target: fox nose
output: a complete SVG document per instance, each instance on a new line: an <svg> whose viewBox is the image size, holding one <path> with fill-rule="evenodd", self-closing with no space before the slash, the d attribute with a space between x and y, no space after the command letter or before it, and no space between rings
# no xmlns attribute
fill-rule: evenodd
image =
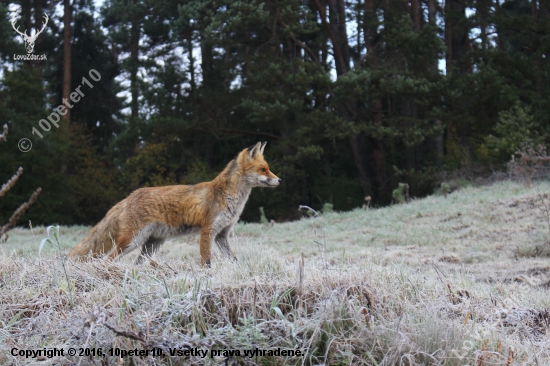
<svg viewBox="0 0 550 366"><path fill-rule="evenodd" d="M281 180L279 177L278 182L281 183L282 179Z"/></svg>

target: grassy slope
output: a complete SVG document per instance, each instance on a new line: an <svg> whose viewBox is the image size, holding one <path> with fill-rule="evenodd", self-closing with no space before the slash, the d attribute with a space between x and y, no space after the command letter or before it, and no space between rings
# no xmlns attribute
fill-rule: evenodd
<svg viewBox="0 0 550 366"><path fill-rule="evenodd" d="M0 246L0 348L80 347L159 348L190 347L243 350L253 348L268 349L280 347L304 350L306 357L280 357L232 358L232 362L270 364L412 364L477 365L550 364L548 329L549 285L549 230L540 195L550 192L549 183L537 183L531 190L515 183L503 182L491 186L464 189L446 197L436 196L388 208L327 214L320 217L271 226L256 224L237 225L232 246L241 261L236 265L216 256L210 272L199 267L198 237L184 237L165 243L152 264L133 266L137 252L111 263L101 260L88 263L66 263L71 286L67 285L60 255L49 245L38 258L38 243L46 234L44 228L12 230L8 243ZM87 234L89 227L61 228L60 242L63 254ZM217 363L225 357L202 359L195 357L155 357L157 364ZM0 364L33 362L0 352ZM153 359L133 357L134 364L151 364ZM134 339L127 335L115 331L134 331ZM304 264L301 276L299 262L303 254Z"/></svg>

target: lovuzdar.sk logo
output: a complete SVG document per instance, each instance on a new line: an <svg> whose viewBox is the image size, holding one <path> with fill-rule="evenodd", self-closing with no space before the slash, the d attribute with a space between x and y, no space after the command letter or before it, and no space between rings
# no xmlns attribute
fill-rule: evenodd
<svg viewBox="0 0 550 366"><path fill-rule="evenodd" d="M20 18L16 15L12 18L11 23L13 28L18 34L22 36L25 46L27 54L25 55L14 55L14 60L45 60L47 59L46 55L37 55L33 54L35 43L38 37L44 30L48 22L49 18L45 13L44 18L45 20L42 24L42 28L36 31L32 36L27 34L27 29L23 32L19 31L19 26L16 27L16 24L19 19Z"/></svg>

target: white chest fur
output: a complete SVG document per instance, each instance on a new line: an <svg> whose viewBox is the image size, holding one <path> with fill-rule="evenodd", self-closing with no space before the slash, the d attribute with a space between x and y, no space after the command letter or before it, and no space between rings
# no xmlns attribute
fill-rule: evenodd
<svg viewBox="0 0 550 366"><path fill-rule="evenodd" d="M213 226L213 232L219 232L225 228L235 225L238 221L248 199L251 192L251 187L244 185L239 188L237 196L229 195L225 197L227 205L227 209L219 213L216 217Z"/></svg>

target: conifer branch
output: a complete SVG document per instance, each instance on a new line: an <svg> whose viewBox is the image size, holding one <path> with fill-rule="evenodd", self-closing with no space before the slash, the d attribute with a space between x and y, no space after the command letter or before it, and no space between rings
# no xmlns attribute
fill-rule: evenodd
<svg viewBox="0 0 550 366"><path fill-rule="evenodd" d="M314 52L304 43L298 39L296 35L290 30L290 27L285 24L283 20L282 20L279 15L279 20L281 24L285 29L296 44L302 48L311 58L316 64L321 65L321 64L318 59Z"/></svg>
<svg viewBox="0 0 550 366"><path fill-rule="evenodd" d="M276 140L280 140L283 138L282 137L271 133L256 131L252 131L236 129L229 129L223 128L218 130L221 131L219 132L238 134L260 137L267 137Z"/></svg>

